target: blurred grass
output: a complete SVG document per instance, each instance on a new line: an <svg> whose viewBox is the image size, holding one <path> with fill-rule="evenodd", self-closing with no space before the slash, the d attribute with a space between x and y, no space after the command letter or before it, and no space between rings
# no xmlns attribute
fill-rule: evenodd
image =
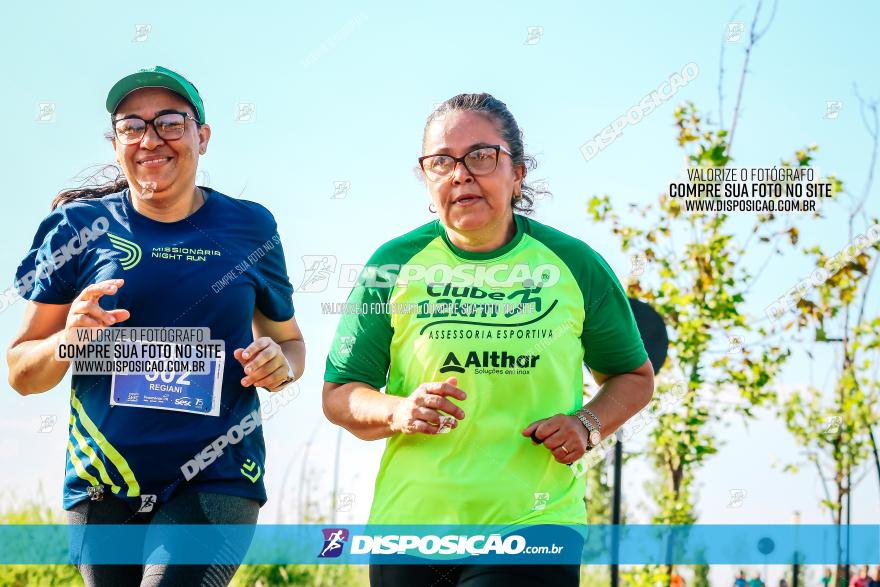
<svg viewBox="0 0 880 587"><path fill-rule="evenodd" d="M79 586L84 585L83 580L73 564L65 565L0 565L0 585L14 587L30 587ZM66 523L66 519L60 511L44 505L45 501L26 501L21 505L11 508L8 504L24 501L5 493L0 499L2 506L0 510L0 524L8 525L19 524L61 524Z"/></svg>
<svg viewBox="0 0 880 587"><path fill-rule="evenodd" d="M323 587L360 587L369 585L367 566L317 565L245 565L240 567L230 585L237 587L264 587L289 585ZM0 587L29 587L84 586L83 580L73 564L59 565L0 565ZM23 524L66 524L67 520L62 510L44 505L47 500L23 500L7 493L0 496L0 524L8 525ZM11 502L22 505L10 506Z"/></svg>

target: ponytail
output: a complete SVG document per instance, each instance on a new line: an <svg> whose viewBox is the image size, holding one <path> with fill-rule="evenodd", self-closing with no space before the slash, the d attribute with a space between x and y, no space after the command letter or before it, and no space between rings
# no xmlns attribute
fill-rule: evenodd
<svg viewBox="0 0 880 587"><path fill-rule="evenodd" d="M83 179L80 186L59 192L52 201L51 207L54 211L57 207L76 200L95 199L119 192L129 187L128 180L117 165L105 165Z"/></svg>

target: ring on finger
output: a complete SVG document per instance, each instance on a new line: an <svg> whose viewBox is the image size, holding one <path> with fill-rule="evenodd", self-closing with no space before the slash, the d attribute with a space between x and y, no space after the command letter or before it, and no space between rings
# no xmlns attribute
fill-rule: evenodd
<svg viewBox="0 0 880 587"><path fill-rule="evenodd" d="M561 447L566 454L570 453L569 452L569 450L565 447L564 443Z"/></svg>

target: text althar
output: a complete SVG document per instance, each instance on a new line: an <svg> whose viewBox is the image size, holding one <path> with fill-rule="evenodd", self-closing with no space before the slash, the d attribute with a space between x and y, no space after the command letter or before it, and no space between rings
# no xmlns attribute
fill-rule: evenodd
<svg viewBox="0 0 880 587"><path fill-rule="evenodd" d="M485 367L508 368L529 368L534 367L541 355L533 355L527 354L519 355L511 354L505 351L486 351L480 352L471 350L468 354L463 367L487 368ZM453 352L449 352L439 372L454 371L463 372L461 363Z"/></svg>

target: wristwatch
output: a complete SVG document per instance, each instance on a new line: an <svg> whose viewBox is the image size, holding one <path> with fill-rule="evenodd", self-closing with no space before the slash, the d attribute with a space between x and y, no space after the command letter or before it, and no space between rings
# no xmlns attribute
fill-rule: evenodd
<svg viewBox="0 0 880 587"><path fill-rule="evenodd" d="M273 389L267 390L274 393L283 389L295 380L295 375L291 366L288 361L288 372L286 378L281 382Z"/></svg>
<svg viewBox="0 0 880 587"><path fill-rule="evenodd" d="M588 445L585 450L588 451L596 447L601 441L601 424L599 420L592 411L586 408L582 408L574 414L586 428L588 431Z"/></svg>

